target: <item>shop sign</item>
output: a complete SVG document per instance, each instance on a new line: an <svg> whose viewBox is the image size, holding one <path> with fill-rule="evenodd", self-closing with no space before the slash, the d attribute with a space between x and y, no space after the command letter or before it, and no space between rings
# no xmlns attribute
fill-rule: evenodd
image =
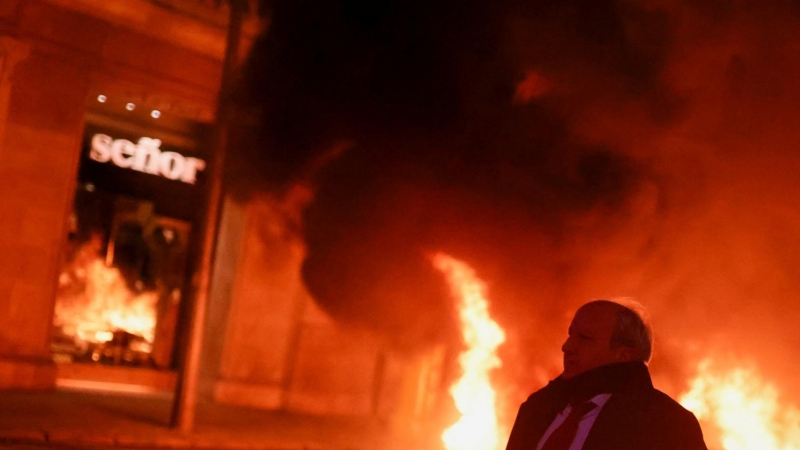
<svg viewBox="0 0 800 450"><path fill-rule="evenodd" d="M114 139L106 134L98 133L92 137L89 157L93 160L102 163L110 162L118 167L133 170L184 182L190 184L195 184L197 172L205 169L206 164L203 160L192 157L186 157L176 152L160 150L161 140L147 137L141 137L136 144L126 139Z"/></svg>

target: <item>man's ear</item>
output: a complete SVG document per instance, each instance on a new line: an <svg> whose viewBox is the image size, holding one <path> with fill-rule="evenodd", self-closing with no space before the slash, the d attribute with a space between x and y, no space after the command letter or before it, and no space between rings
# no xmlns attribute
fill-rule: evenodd
<svg viewBox="0 0 800 450"><path fill-rule="evenodd" d="M637 351L634 347L628 346L621 346L613 349L614 354L615 358L618 362L622 362L633 361L637 359Z"/></svg>

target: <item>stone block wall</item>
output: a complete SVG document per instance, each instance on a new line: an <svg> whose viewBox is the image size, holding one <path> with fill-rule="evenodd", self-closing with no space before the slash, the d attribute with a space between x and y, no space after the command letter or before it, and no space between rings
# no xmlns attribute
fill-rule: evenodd
<svg viewBox="0 0 800 450"><path fill-rule="evenodd" d="M400 354L376 332L336 321L319 308L304 287L300 274L304 253L304 245L287 224L286 205L274 199L263 199L238 206L245 218L239 233L237 260L226 260L224 264L238 267L231 281L228 315L225 319L225 330L220 347L219 370L213 393L215 401L267 409L278 409L322 415L340 415L370 417L384 422L394 430L408 435L424 431L424 424L436 407L443 390L441 385L445 349L435 348L413 354ZM214 302L223 301L217 295L208 310L215 310Z"/></svg>
<svg viewBox="0 0 800 450"><path fill-rule="evenodd" d="M85 99L87 73L79 69L59 64L41 55L27 43L6 38L7 60L13 61L15 50L18 60L13 64L4 65L3 85L0 89L8 93L0 107L4 110L4 124L0 152L0 209L3 213L0 223L0 311L0 360L4 360L0 374L0 386L41 388L53 385L55 371L49 356L50 332L61 245L66 236L66 226L74 189L80 133L82 128L82 111ZM26 50L21 57L21 47Z"/></svg>

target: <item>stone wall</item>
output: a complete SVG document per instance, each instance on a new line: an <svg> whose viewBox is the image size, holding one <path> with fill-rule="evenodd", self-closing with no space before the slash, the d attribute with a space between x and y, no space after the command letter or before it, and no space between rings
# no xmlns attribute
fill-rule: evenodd
<svg viewBox="0 0 800 450"><path fill-rule="evenodd" d="M293 231L291 206L279 200L263 198L237 207L244 226L238 231L239 241L236 259L226 259L218 264L235 265L237 269L231 281L230 299L213 298L209 311L215 310L214 302L225 301L229 304L222 343L218 376L214 388L214 398L221 402L267 409L278 409L323 415L351 415L377 418L405 434L419 432L436 407L442 392L442 371L445 363L443 347L412 354L399 353L376 332L335 321L316 305L304 286L300 274L304 253L304 244ZM221 320L212 316L209 321Z"/></svg>
<svg viewBox="0 0 800 450"><path fill-rule="evenodd" d="M65 67L41 55L22 41L7 40L6 45L13 55L14 49L26 48L26 56L4 69L2 90L8 91L5 105L0 105L6 111L0 156L0 210L4 211L0 224L0 320L0 355L5 356L0 373L0 383L7 386L44 387L53 384L54 368L49 359L49 341L60 246L65 237L66 221L72 199L82 118L80 112L85 101L86 72L74 67ZM14 56L5 56L7 60L13 61Z"/></svg>

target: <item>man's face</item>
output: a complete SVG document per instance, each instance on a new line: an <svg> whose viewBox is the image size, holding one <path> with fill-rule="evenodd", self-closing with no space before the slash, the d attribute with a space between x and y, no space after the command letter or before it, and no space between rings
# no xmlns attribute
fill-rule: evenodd
<svg viewBox="0 0 800 450"><path fill-rule="evenodd" d="M609 305L597 304L589 304L580 308L573 319L569 328L569 336L562 346L564 369L562 377L567 379L591 369L612 363L627 360L629 349L625 348L612 349L610 343L611 338L616 321L616 309Z"/></svg>

